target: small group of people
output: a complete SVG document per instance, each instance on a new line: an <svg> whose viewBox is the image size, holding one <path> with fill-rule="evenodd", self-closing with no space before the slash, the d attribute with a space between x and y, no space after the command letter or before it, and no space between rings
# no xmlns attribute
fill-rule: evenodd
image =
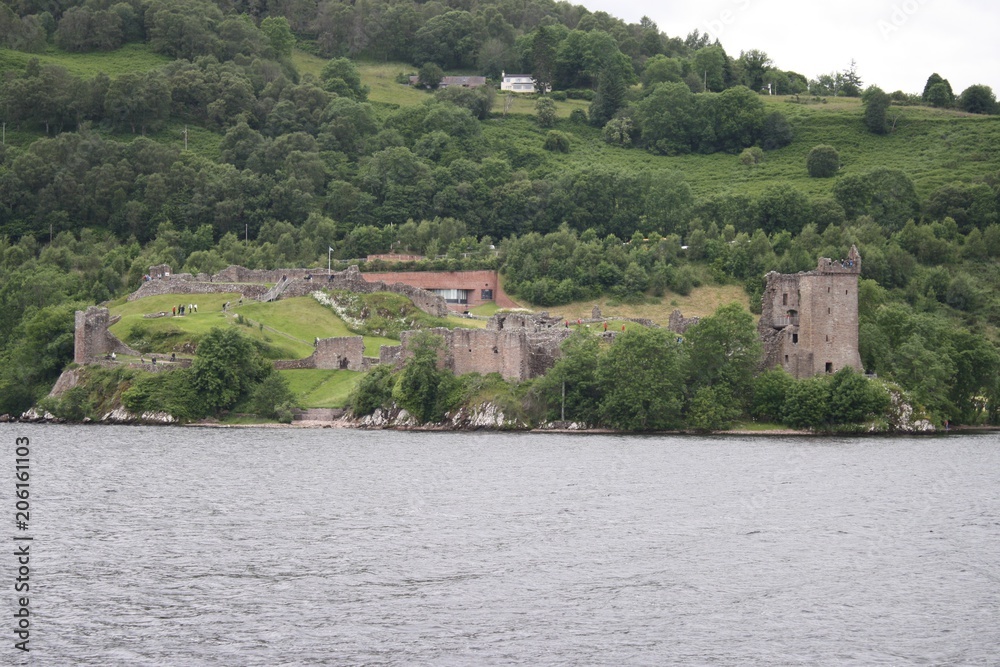
<svg viewBox="0 0 1000 667"><path fill-rule="evenodd" d="M198 308L197 304L191 304L183 305L173 307L172 311L174 316L182 316L186 313L190 314L196 312L197 312Z"/></svg>

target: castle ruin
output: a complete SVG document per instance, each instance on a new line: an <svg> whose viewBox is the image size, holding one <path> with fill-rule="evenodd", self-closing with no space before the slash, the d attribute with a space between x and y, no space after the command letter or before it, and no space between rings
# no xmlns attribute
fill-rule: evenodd
<svg viewBox="0 0 1000 667"><path fill-rule="evenodd" d="M847 258L839 260L820 258L816 270L794 274L779 274L773 271L767 275L758 330L764 346L764 368L781 366L796 378L805 378L824 373L833 373L845 367L862 370L858 339L858 281L861 269L861 259L856 247L852 246Z"/></svg>

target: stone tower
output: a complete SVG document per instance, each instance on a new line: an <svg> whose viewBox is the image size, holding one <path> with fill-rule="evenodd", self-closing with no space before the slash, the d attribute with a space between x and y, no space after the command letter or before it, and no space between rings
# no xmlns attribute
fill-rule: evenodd
<svg viewBox="0 0 1000 667"><path fill-rule="evenodd" d="M816 270L794 274L769 273L762 301L762 313L758 327L765 350L764 367L781 366L796 378L805 378L824 373L833 373L847 366L862 371L858 343L858 280L861 268L861 257L853 245L847 258L838 260L821 258Z"/></svg>

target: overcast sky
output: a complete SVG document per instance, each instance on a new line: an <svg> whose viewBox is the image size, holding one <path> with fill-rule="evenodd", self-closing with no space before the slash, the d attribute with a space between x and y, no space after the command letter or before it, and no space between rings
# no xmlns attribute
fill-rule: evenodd
<svg viewBox="0 0 1000 667"><path fill-rule="evenodd" d="M602 10L627 22L638 22L643 15L650 17L666 35L684 37L695 28L718 38L729 55L737 58L741 50L758 49L765 51L779 69L795 71L811 79L819 74L845 70L854 58L864 85L876 84L888 92L899 90L920 94L929 75L935 72L948 79L956 95L973 83L989 85L1000 95L1000 4L993 0L826 0L822 2L783 0L689 0L680 3L669 0L575 0L592 11Z"/></svg>

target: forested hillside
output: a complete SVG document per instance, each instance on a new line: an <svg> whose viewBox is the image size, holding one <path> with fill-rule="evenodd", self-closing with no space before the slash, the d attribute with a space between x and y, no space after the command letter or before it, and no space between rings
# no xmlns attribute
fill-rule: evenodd
<svg viewBox="0 0 1000 667"><path fill-rule="evenodd" d="M733 55L697 32L668 36L649 20L633 24L571 4L546 2L412 3L137 1L115 3L0 2L0 194L0 413L21 411L43 394L72 355L72 311L134 290L149 264L168 263L179 271L216 271L231 263L256 268L325 264L328 246L341 261L391 249L425 254L434 268L497 266L505 273L508 291L538 306L553 306L607 294L625 302L651 301L704 284L742 284L755 302L765 272L807 270L819 256L843 257L854 243L864 257L861 344L865 368L895 380L938 416L972 422L997 418L1000 230L1000 117L992 90L980 85L958 92L934 72L923 91L885 92L864 82L852 63L840 72L803 74L775 69L763 49ZM541 94L514 101L495 89L502 71L531 73ZM434 89L442 74L484 74L492 84L478 89ZM404 83L417 74L426 91Z"/></svg>

